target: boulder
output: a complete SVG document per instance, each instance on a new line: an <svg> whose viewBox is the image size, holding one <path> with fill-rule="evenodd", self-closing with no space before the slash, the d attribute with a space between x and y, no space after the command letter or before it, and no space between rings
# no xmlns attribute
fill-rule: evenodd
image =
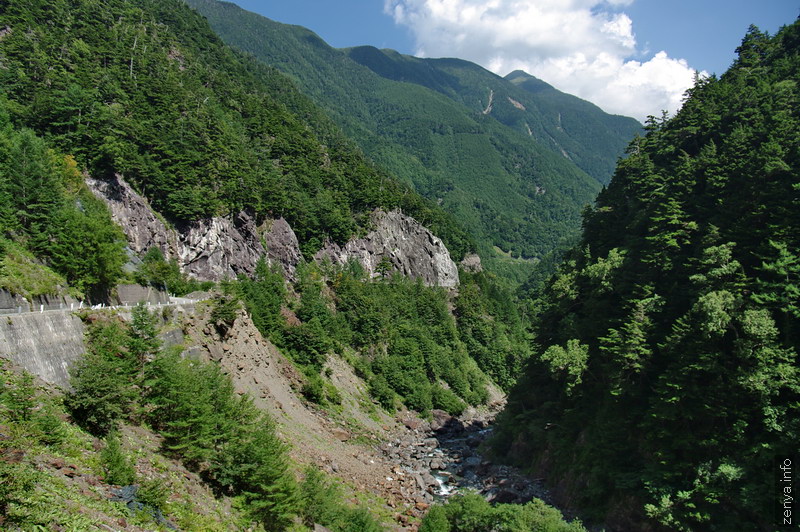
<svg viewBox="0 0 800 532"><path fill-rule="evenodd" d="M461 268L466 272L475 273L479 273L483 271L482 266L481 259L479 255L472 253L465 255L465 256L460 263Z"/></svg>

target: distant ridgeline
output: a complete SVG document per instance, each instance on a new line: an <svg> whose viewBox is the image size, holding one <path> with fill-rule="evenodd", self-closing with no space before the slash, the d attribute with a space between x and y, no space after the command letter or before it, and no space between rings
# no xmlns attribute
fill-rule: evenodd
<svg viewBox="0 0 800 532"><path fill-rule="evenodd" d="M774 509L782 494L775 483L777 459L794 458L800 439L800 375L797 370L800 330L800 21L770 36L752 27L738 49L738 58L724 76L698 80L675 118L648 121L646 137L636 139L594 208L585 215L583 238L551 281L541 299L535 351L502 416L495 440L495 452L535 469L551 481L560 500L619 530L665 529L676 530L773 530L779 527Z"/></svg>
<svg viewBox="0 0 800 532"><path fill-rule="evenodd" d="M70 155L95 178L104 179L119 174L145 195L157 211L175 224L248 210L259 219L285 217L297 234L305 257L313 256L327 238L341 245L367 223L368 215L375 207L401 208L440 235L458 260L475 244L446 214L368 162L328 119L280 73L232 51L215 36L204 20L178 0L129 2L114 0L108 2L27 0L6 2L0 15L1 86L13 125L32 129L58 151Z"/></svg>
<svg viewBox="0 0 800 532"><path fill-rule="evenodd" d="M609 179L617 159L641 126L635 119L608 115L592 104L562 93L519 71L504 79L472 63L454 59L420 59L370 47L336 50L305 28L278 23L217 0L186 0L201 12L226 42L252 54L263 62L290 75L302 90L309 95L359 144L366 154L452 214L476 240L483 260L489 270L523 281L537 260L558 246L559 242L577 237L581 211Z"/></svg>

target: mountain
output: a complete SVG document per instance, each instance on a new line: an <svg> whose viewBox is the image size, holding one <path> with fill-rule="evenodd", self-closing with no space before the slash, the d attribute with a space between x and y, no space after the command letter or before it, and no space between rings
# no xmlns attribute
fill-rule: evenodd
<svg viewBox="0 0 800 532"><path fill-rule="evenodd" d="M345 50L349 57L386 79L425 86L463 104L474 113L485 113L507 126L534 139L543 146L565 157L602 184L607 184L613 172L618 158L635 134L641 131L641 124L632 118L608 114L589 102L557 90L546 83L522 71L514 71L503 78L510 83L505 83L496 75L473 63L458 59L424 59L400 54L392 50L379 50L369 45Z"/></svg>
<svg viewBox="0 0 800 532"><path fill-rule="evenodd" d="M474 64L459 60L426 60L368 47L336 50L306 28L277 23L224 2L209 0L189 0L225 41L291 76L302 90L322 106L359 145L367 155L450 212L474 236L487 267L523 279L536 260L551 250L563 239L576 235L581 210L608 180L615 161L640 126L635 120L595 113L591 120L573 119L581 108L565 96L563 109L540 109L546 100ZM605 122L594 119L605 115Z"/></svg>
<svg viewBox="0 0 800 532"><path fill-rule="evenodd" d="M0 524L12 527L88 529L110 521L122 528L127 517L141 530L164 526L162 511L184 529L236 529L292 530L376 531L389 521L412 528L433 500L430 444L404 443L407 454L388 459L391 439L423 423L414 412L466 430L454 416L498 401L517 376L529 351L527 324L509 292L482 271L475 255L461 272L455 264L476 245L448 214L372 163L284 74L224 45L202 17L179 0L14 0L3 2L0 17L0 301L2 311L0 377ZM5 372L7 358L69 390L39 404L33 379ZM201 483L207 496L236 498L218 504L235 508L216 522L201 517L220 506L186 504L183 495ZM146 459L115 436L119 428L152 440ZM195 482L170 492L166 470L193 472ZM110 483L124 484L131 512L108 502ZM561 521L560 514L538 503L524 512ZM135 499L150 506L156 522L136 513ZM86 454L103 447L109 459ZM164 291L197 297L174 300ZM368 496L354 508L344 501Z"/></svg>
<svg viewBox="0 0 800 532"><path fill-rule="evenodd" d="M797 111L800 70L800 24L800 20L770 36L752 27L737 50L739 56L725 75L699 80L675 118L649 120L646 137L635 140L595 207L586 213L581 243L571 251L535 306L539 311L535 351L500 420L494 445L496 453L548 476L560 501L617 530L773 530L781 526L774 508L782 492L776 487L777 463L796 454L800 431L800 254L800 116Z"/></svg>
<svg viewBox="0 0 800 532"><path fill-rule="evenodd" d="M9 2L0 15L5 32L0 42L3 64L0 80L12 123L33 130L54 148L73 156L77 164L99 180L121 175L150 200L154 208L176 226L207 218L248 211L259 223L269 217L285 217L297 234L306 258L316 253L326 239L342 244L368 223L368 214L377 207L402 209L437 231L458 257L473 247L467 236L443 212L373 165L309 99L300 94L287 77L232 50L218 39L203 20L179 2L111 3L95 14L82 2Z"/></svg>

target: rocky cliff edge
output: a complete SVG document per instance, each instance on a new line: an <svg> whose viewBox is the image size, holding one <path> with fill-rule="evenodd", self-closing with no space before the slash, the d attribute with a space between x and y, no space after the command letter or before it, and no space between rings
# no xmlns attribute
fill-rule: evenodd
<svg viewBox="0 0 800 532"><path fill-rule="evenodd" d="M146 199L135 191L120 175L108 181L86 177L86 183L90 190L107 204L115 222L121 226L127 238L130 249L139 257L152 247L158 247L167 258L177 260L182 271L199 280L217 281L243 274L252 274L260 257L266 256L270 264L281 266L287 280L296 281L296 268L302 260L298 239L290 226L283 218L265 221L260 227L249 213L243 211L230 216L208 218L172 228L153 210ZM338 266L353 260L359 261L371 278L393 271L414 279L419 278L428 286L456 287L459 283L458 270L443 242L419 222L397 210L389 212L377 210L370 215L373 229L362 238L354 238L343 246L329 242L314 256L317 261L328 260Z"/></svg>
<svg viewBox="0 0 800 532"><path fill-rule="evenodd" d="M385 267L389 272L394 271L411 278L421 278L424 284L430 286L455 287L459 284L458 270L443 242L415 219L405 215L398 210L387 212L376 210L370 215L374 229L362 238L352 239L342 247L329 241L315 256L317 261L330 260L332 264L343 265L352 260L358 261L370 277L380 277Z"/></svg>
<svg viewBox="0 0 800 532"><path fill-rule="evenodd" d="M146 199L135 191L121 176L117 176L107 181L86 177L86 183L90 190L107 204L115 222L121 226L128 240L128 245L135 254L140 256L153 246L159 248L167 259L176 259L182 271L199 280L218 281L225 278L233 278L240 274L252 274L260 257L266 256L270 263L280 265L287 279L294 280L296 268L301 260L298 240L288 223L282 218L267 221L260 232L254 220L247 212L239 212L232 216L210 218L186 224L176 229L171 228L153 210Z"/></svg>

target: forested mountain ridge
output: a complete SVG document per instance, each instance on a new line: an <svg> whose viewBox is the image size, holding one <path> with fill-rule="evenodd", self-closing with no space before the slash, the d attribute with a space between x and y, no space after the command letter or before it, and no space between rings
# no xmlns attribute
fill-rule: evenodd
<svg viewBox="0 0 800 532"><path fill-rule="evenodd" d="M4 31L0 46L4 68L0 76L11 119L18 126L31 128L62 152L70 154L97 179L120 173L148 197L156 209L175 224L248 209L258 218L284 216L292 225L307 256L312 256L326 238L342 243L366 224L366 215L376 207L400 207L442 235L456 257L473 247L468 237L443 212L371 164L340 130L280 73L232 51L217 38L204 21L179 2L106 2L101 9L92 3L59 1L5 2L0 18Z"/></svg>
<svg viewBox="0 0 800 532"><path fill-rule="evenodd" d="M634 139L611 182L585 217L582 241L568 256L540 299L535 352L501 419L495 444L495 452L528 465L553 479L562 500L619 529L734 530L773 530L776 526L773 460L795 454L800 433L800 377L797 358L800 341L800 134L800 21L770 36L753 27L744 38L731 69L719 78L699 79L675 118L650 120L645 137Z"/></svg>
<svg viewBox="0 0 800 532"><path fill-rule="evenodd" d="M469 61L449 58L445 59L421 58L400 54L392 50L379 50L373 47L363 46L344 50L349 57L385 78L424 86L436 91L478 113L489 115L501 123L530 137L542 146L566 158L602 184L608 184L618 159L633 136L641 131L641 124L629 117L608 114L589 102L557 90L548 84L522 71L515 71L502 78Z"/></svg>
<svg viewBox="0 0 800 532"><path fill-rule="evenodd" d="M179 0L15 0L0 2L0 295L3 305L2 354L41 374L44 365L55 365L48 327L70 329L71 351L59 359L59 386L70 369L69 389L40 402L31 376L0 370L0 425L14 436L0 438L0 524L12 527L87 529L128 516L135 527L153 529L155 521L108 500L111 484L126 485L127 494L140 477L150 481L140 495L187 529L308 530L319 524L340 532L415 524L433 499L430 480L429 457L401 476L391 470L408 464L372 459L380 439L410 430L394 416L456 416L497 400L516 378L529 351L527 323L512 293L478 268L459 273L446 248L426 227L441 235L456 259L476 247L471 238L441 209L377 167L281 73L227 47L200 16ZM232 255L219 221L248 227L247 253L253 269L219 269L212 282L201 283L169 253L170 248ZM196 517L229 503L180 504L151 473L166 459L195 474L208 496L231 496L236 509L217 522ZM400 275L392 264L402 246L372 246L381 230L396 240L417 235L419 256L447 267L446 288ZM144 306L87 310L87 303L121 303L121 283L151 296L156 289L180 295L203 289L197 297L151 312ZM326 242L335 245L360 241L375 260L368 269L355 259L342 264L312 259ZM304 460L293 461L269 411L255 402L277 406L282 423L294 423L291 414L317 420L292 433L292 444L306 445ZM270 263L263 252L277 221L291 248L292 274ZM539 503L485 514L486 519L541 518L565 526L558 512ZM328 473L364 472L358 483L348 474L348 495L371 498L354 508L319 468L322 455L330 456ZM71 460L79 453L66 482L58 467L38 468L41 460ZM35 297L57 296L54 308L25 312ZM134 247L131 228L151 233ZM161 455L135 449L146 438ZM389 230L381 221L381 210L397 222ZM116 430L143 436L120 442ZM279 386L292 391L279 400L272 394ZM453 506L452 515L474 510ZM328 451L343 448L344 460ZM181 486L179 499L194 487Z"/></svg>
<svg viewBox="0 0 800 532"><path fill-rule="evenodd" d="M613 149L594 150L557 129L557 114L546 118L539 112L531 94L467 61L428 61L367 47L336 51L306 28L281 24L243 10L233 4L204 0L191 0L187 2L201 12L224 40L287 74L334 118L371 158L452 213L475 238L488 268L524 280L533 263L519 258L538 258L554 248L562 239L576 236L581 208L593 199L624 147L639 125L634 120L626 118L628 130L617 134ZM568 158L591 160L595 156L604 160L604 169L591 174L607 174L594 180ZM516 113L527 117L531 133L522 122L510 128L499 117ZM498 92L492 112L485 113L491 91ZM518 110L504 94L523 102L529 111ZM596 135L605 137L606 129Z"/></svg>

